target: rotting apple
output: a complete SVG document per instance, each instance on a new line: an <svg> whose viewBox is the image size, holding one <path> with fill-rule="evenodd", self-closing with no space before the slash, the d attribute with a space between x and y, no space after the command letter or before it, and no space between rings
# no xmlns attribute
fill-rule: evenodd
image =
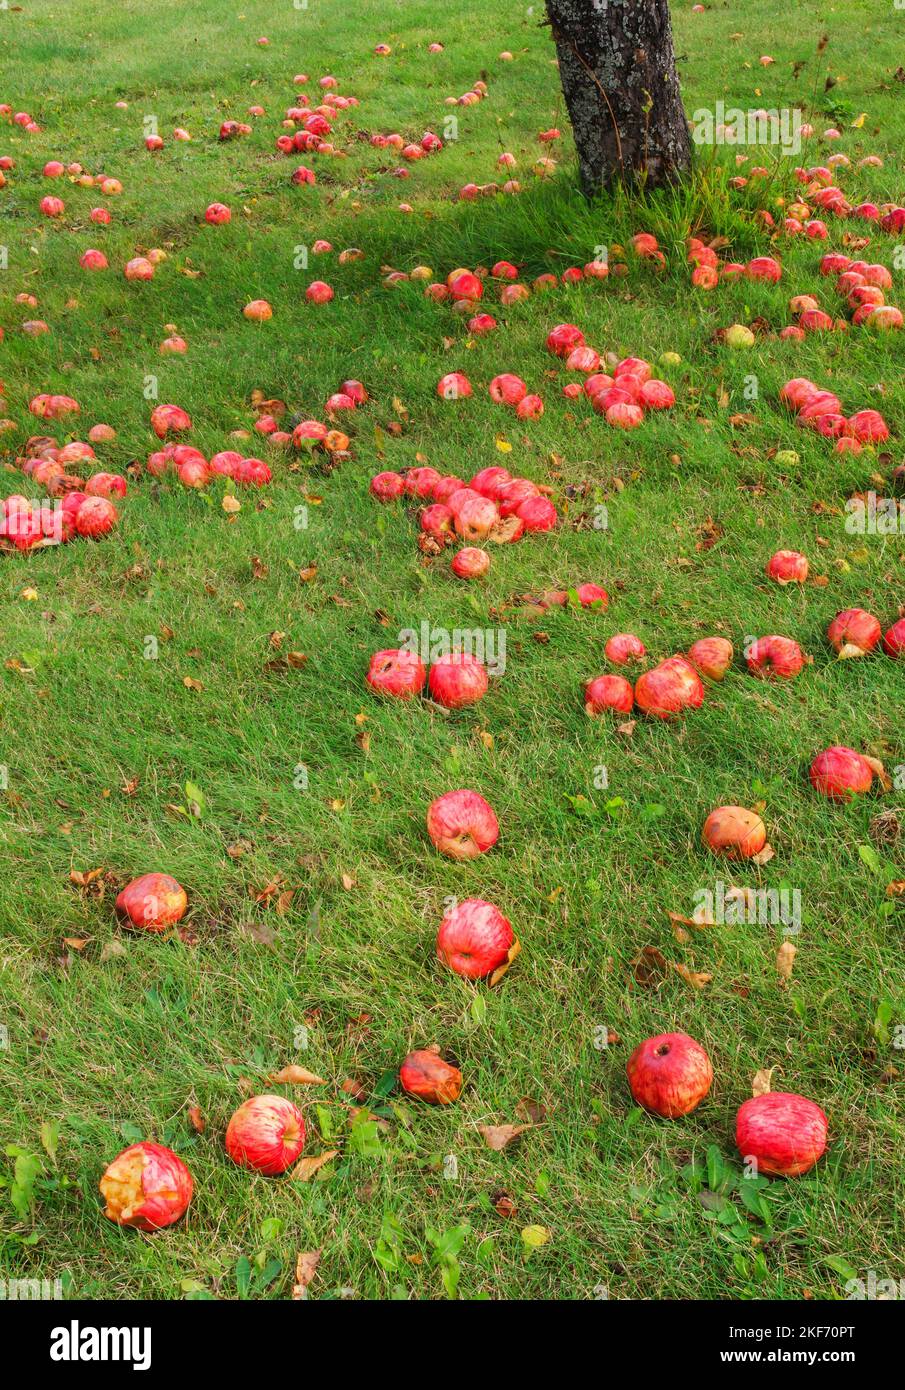
<svg viewBox="0 0 905 1390"><path fill-rule="evenodd" d="M780 550L773 554L767 564L765 571L768 577L773 579L782 586L794 583L804 583L808 576L809 566L807 558L799 552L784 550Z"/></svg>
<svg viewBox="0 0 905 1390"><path fill-rule="evenodd" d="M179 1220L187 1209L193 1195L193 1181L190 1171L180 1158L168 1147L148 1141L141 1141L123 1149L107 1167L98 1185L106 1203L104 1215L119 1225L149 1232L164 1228Z"/></svg>
<svg viewBox="0 0 905 1390"><path fill-rule="evenodd" d="M618 633L609 638L604 649L606 657L615 664L624 665L643 659L646 654L646 648L643 642L634 634Z"/></svg>
<svg viewBox="0 0 905 1390"><path fill-rule="evenodd" d="M463 547L453 557L451 564L452 571L459 579L475 579L486 573L490 566L490 557L487 552L475 547Z"/></svg>
<svg viewBox="0 0 905 1390"><path fill-rule="evenodd" d="M702 842L715 853L724 855L730 859L746 859L758 855L766 844L766 829L760 814L746 808L732 805L726 805L717 808L708 815L702 830Z"/></svg>
<svg viewBox="0 0 905 1390"><path fill-rule="evenodd" d="M433 1048L412 1052L403 1060L399 1071L400 1083L407 1094L432 1104L447 1105L457 1100L461 1092L463 1081L460 1069L440 1058L439 1049Z"/></svg>
<svg viewBox="0 0 905 1390"><path fill-rule="evenodd" d="M862 609L854 608L839 612L830 623L827 632L828 639L840 658L860 657L872 651L881 638L882 630L880 623L873 615Z"/></svg>
<svg viewBox="0 0 905 1390"><path fill-rule="evenodd" d="M718 637L698 639L689 649L688 658L691 663L700 674L714 681L721 681L730 667L734 656L733 644L727 639Z"/></svg>
<svg viewBox="0 0 905 1390"><path fill-rule="evenodd" d="M376 692L382 695L405 700L413 698L422 691L426 678L425 667L418 654L407 649L383 649L372 656L366 678L367 684Z"/></svg>

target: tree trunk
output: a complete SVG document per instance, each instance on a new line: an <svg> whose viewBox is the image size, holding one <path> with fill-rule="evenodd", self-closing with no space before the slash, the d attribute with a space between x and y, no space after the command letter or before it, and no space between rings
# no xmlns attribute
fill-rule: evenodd
<svg viewBox="0 0 905 1390"><path fill-rule="evenodd" d="M679 86L667 0L545 0L557 51L561 81L577 148L582 185L586 194L595 194L615 180L642 180L651 188L673 179L688 169L691 159L691 144Z"/></svg>

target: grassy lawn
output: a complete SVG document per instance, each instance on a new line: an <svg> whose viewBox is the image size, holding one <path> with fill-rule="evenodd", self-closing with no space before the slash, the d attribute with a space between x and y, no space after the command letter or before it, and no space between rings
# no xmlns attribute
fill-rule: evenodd
<svg viewBox="0 0 905 1390"><path fill-rule="evenodd" d="M312 1297L573 1299L840 1298L849 1275L903 1278L902 915L886 884L905 877L904 842L879 843L873 817L897 804L896 790L835 806L810 790L806 769L818 750L839 742L904 765L902 665L882 656L837 662L824 634L837 610L863 606L889 627L905 599L905 538L847 534L844 500L871 487L886 496L905 426L902 334L832 333L781 342L793 293L843 312L819 259L861 233L895 278L888 302L905 304L905 267L892 236L828 214L829 241L768 236L753 211L796 196L795 159L758 151L772 178L734 192L735 152L704 148L693 184L649 205L582 203L543 8L483 0L440 9L424 0L237 4L32 2L0 13L1 100L36 116L41 133L0 126L0 152L16 159L0 198L7 267L0 275L4 436L3 495L35 491L14 465L29 434L81 439L99 421L117 429L98 466L132 475L117 531L103 540L0 556L0 868L1 1141L41 1158L29 1198L13 1185L16 1152L0 1159L0 1275L64 1280L78 1298L290 1297L297 1252L321 1250ZM839 181L853 202L905 197L904 12L859 0L747 3L672 8L685 107L800 105L817 132L799 158L807 167L847 153ZM556 531L495 548L487 577L467 585L418 548L418 506L371 499L370 476L420 463L466 478L494 463L552 487L562 519ZM344 378L362 379L372 399L350 419L351 458L277 452L255 433L244 447L272 463L274 482L226 513L222 479L198 493L140 471L153 448L147 378L193 417L191 441L209 457L254 423L253 390L314 419ZM582 682L608 669L603 644L615 632L637 632L657 661L715 633L735 642L734 670L682 721L638 720L631 736L583 713ZM479 705L459 711L375 699L363 683L370 655L420 624L506 631L506 671ZM482 339L413 281L385 288L381 271L517 263L523 280L583 263L642 229L657 233L668 260L662 272L630 255L627 277L560 287L505 309L484 295L501 327ZM810 1175L741 1189L733 1119L758 1070L776 1067L772 1087L811 1096L829 1115L831 1146ZM599 352L682 360L660 368L678 401L627 435L560 391L570 376L543 343L558 321L576 322ZM149 1237L105 1221L97 1180L116 1152L140 1137L171 1144L193 1170L196 1197L182 1223ZM243 1098L276 1088L305 1108L309 1153L338 1152L308 1183L251 1175L227 1161L222 1132ZM694 1035L713 1058L714 1089L693 1116L667 1123L633 1105L624 1063L645 1036L678 1028ZM436 962L433 940L447 897L484 896L510 916L523 952L495 989L461 979ZM776 970L781 925L672 927L716 881L800 890L802 923L790 980ZM889 444L854 456L796 425L777 393L795 375L836 390L846 411L878 406L893 431ZM456 786L480 790L500 816L500 844L477 861L458 864L434 852L423 823L431 799ZM189 892L188 940L124 932L112 909L117 886L151 869L172 873ZM276 153L282 114L326 72L361 104L339 114L332 139L347 158ZM725 866L700 845L703 818L720 804L762 805L775 857L763 866ZM728 237L731 259L778 254L783 280L692 290L683 245L688 234ZM467 1084L457 1105L429 1108L389 1087L404 1054L434 1044L460 1064ZM740 654L748 637L790 635L814 658L795 682L753 679ZM395 151L372 148L363 132L443 133L452 112L458 136L397 180ZM590 580L607 587L611 609L532 612L518 597ZM485 391L500 371L517 371L546 402L543 418L523 423ZM495 180L501 148L515 154L521 196L456 201L462 184ZM53 157L121 179L119 198L40 176ZM763 573L778 548L804 551L819 582L778 588ZM77 421L36 422L27 405L37 392L67 392L82 405ZM748 352L727 349L715 330L761 318L769 328ZM152 246L168 252L151 283L127 283L121 266ZM503 1153L489 1150L477 1127L522 1122L537 1122ZM325 1077L323 1088L275 1087L266 1078L291 1062ZM217 129L258 102L266 111L245 139L217 143ZM552 176L534 177L538 131L560 127ZM449 404L434 393L441 374L467 372L475 396ZM77 262L86 247L103 249L111 270L89 275ZM445 106L483 76L489 93L477 106ZM650 980L632 963L648 947L669 963ZM186 356L160 356L169 323L189 342ZM335 287L331 305L305 303L313 278ZM269 324L242 318L253 297L274 305ZM155 116L166 147L144 150L145 117ZM201 816L182 815L188 781L204 794ZM232 207L229 226L204 224L213 200ZM37 212L48 191L67 203L58 220ZM313 188L289 183L298 162L317 169ZM318 237L336 249L295 268ZM30 338L19 325L38 316L52 331ZM109 227L88 221L95 205L111 207ZM70 876L104 869L87 889Z"/></svg>

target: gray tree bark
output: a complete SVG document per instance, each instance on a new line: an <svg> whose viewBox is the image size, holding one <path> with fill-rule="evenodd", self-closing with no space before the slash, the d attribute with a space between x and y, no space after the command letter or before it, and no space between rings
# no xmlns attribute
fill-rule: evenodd
<svg viewBox="0 0 905 1390"><path fill-rule="evenodd" d="M616 181L642 181L651 188L678 177L691 166L691 144L679 86L667 0L545 0L558 57L561 83L574 134L583 189L590 196Z"/></svg>

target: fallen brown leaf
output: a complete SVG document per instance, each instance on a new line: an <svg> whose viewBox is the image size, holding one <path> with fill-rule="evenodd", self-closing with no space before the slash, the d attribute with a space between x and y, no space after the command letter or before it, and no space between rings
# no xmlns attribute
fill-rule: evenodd
<svg viewBox="0 0 905 1390"><path fill-rule="evenodd" d="M330 1150L318 1155L307 1156L301 1159L289 1173L289 1179L298 1181L307 1182L324 1166L338 1156L339 1150Z"/></svg>
<svg viewBox="0 0 905 1390"><path fill-rule="evenodd" d="M526 1131L533 1127L529 1124L513 1125L509 1124L498 1126L478 1126L479 1131L482 1135L488 1148L494 1151L501 1151Z"/></svg>
<svg viewBox="0 0 905 1390"><path fill-rule="evenodd" d="M289 1064L276 1073L269 1076L267 1081L276 1084L326 1085L326 1080L297 1064Z"/></svg>
<svg viewBox="0 0 905 1390"><path fill-rule="evenodd" d="M307 1298L307 1289L315 1274L321 1255L321 1250L310 1252L300 1253L297 1258L295 1274L295 1281L291 1296L293 1301L303 1300Z"/></svg>

